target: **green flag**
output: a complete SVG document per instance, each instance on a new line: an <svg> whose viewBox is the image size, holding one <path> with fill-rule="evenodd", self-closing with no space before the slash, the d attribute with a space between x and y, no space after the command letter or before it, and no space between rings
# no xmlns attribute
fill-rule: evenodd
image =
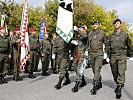
<svg viewBox="0 0 133 100"><path fill-rule="evenodd" d="M59 0L59 4L58 15L57 23L56 32L68 43L73 36L73 0Z"/></svg>

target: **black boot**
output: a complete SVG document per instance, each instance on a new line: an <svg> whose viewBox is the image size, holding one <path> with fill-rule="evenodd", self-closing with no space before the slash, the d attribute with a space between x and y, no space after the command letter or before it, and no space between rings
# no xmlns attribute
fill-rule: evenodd
<svg viewBox="0 0 133 100"><path fill-rule="evenodd" d="M47 71L43 71L42 74L44 76L49 76L50 75Z"/></svg>
<svg viewBox="0 0 133 100"><path fill-rule="evenodd" d="M80 82L77 82L77 80L75 85L71 90L74 92L78 92L79 88L79 86Z"/></svg>
<svg viewBox="0 0 133 100"><path fill-rule="evenodd" d="M66 79L64 83L63 84L63 85L67 85L70 84L69 74L70 73L66 72L65 77Z"/></svg>
<svg viewBox="0 0 133 100"><path fill-rule="evenodd" d="M120 85L117 86L116 94L116 98L119 99L120 99L122 95L121 92L122 86Z"/></svg>
<svg viewBox="0 0 133 100"><path fill-rule="evenodd" d="M60 77L58 83L54 86L56 89L60 89L61 87L61 86L63 79L61 78Z"/></svg>
<svg viewBox="0 0 133 100"><path fill-rule="evenodd" d="M19 74L16 76L15 74L13 80L18 81L23 81L23 78L19 76Z"/></svg>
<svg viewBox="0 0 133 100"><path fill-rule="evenodd" d="M87 84L86 83L84 76L82 76L82 81L80 85L79 86L79 87L83 87Z"/></svg>
<svg viewBox="0 0 133 100"><path fill-rule="evenodd" d="M71 83L69 77L66 77L66 79L64 83L63 84L63 85L67 85Z"/></svg>
<svg viewBox="0 0 133 100"><path fill-rule="evenodd" d="M68 71L73 71L75 70L71 67L73 66L69 66Z"/></svg>
<svg viewBox="0 0 133 100"><path fill-rule="evenodd" d="M24 72L25 73L27 73L25 74L29 73L27 65L26 65L24 69L25 69Z"/></svg>
<svg viewBox="0 0 133 100"><path fill-rule="evenodd" d="M97 89L103 88L102 87L102 83L100 82L98 82Z"/></svg>
<svg viewBox="0 0 133 100"><path fill-rule="evenodd" d="M0 78L1 80L0 84L1 82L1 84L8 83L6 79L5 79L3 75L2 74Z"/></svg>
<svg viewBox="0 0 133 100"><path fill-rule="evenodd" d="M32 74L34 73L32 72L30 72L28 77L32 79L36 78L36 76Z"/></svg>
<svg viewBox="0 0 133 100"><path fill-rule="evenodd" d="M117 93L118 89L118 85L114 92Z"/></svg>
<svg viewBox="0 0 133 100"><path fill-rule="evenodd" d="M90 92L91 92L92 95L95 95L96 94L98 89L97 88L97 84L95 82L94 85Z"/></svg>
<svg viewBox="0 0 133 100"><path fill-rule="evenodd" d="M58 70L53 70L53 74L58 74Z"/></svg>

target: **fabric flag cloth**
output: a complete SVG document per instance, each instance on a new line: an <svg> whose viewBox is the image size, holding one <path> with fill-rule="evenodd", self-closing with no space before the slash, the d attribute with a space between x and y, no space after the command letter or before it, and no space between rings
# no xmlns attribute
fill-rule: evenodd
<svg viewBox="0 0 133 100"><path fill-rule="evenodd" d="M44 35L47 31L46 22L47 19L45 18L41 18L42 22L40 26L40 34L39 38L42 39L43 39Z"/></svg>
<svg viewBox="0 0 133 100"><path fill-rule="evenodd" d="M5 20L6 15L2 15L1 20L1 27L4 26Z"/></svg>
<svg viewBox="0 0 133 100"><path fill-rule="evenodd" d="M68 43L73 36L73 0L59 0L59 4L58 15L57 23L56 32Z"/></svg>
<svg viewBox="0 0 133 100"><path fill-rule="evenodd" d="M21 38L21 46L20 44L21 48L21 52L20 63L20 67L22 68L22 72L23 71L26 64L27 59L30 57L29 44L29 40L28 31L27 33L28 27L27 28L28 24L28 0L24 0L24 4L22 16L21 27L21 36L20 34Z"/></svg>
<svg viewBox="0 0 133 100"><path fill-rule="evenodd" d="M6 31L8 34L8 30L6 22L5 23L6 18L6 14L4 15L2 15L1 20L1 27L4 26L6 27Z"/></svg>

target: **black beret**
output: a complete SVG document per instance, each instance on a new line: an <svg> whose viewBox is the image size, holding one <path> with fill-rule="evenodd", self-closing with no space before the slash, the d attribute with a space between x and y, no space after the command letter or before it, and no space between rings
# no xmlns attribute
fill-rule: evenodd
<svg viewBox="0 0 133 100"><path fill-rule="evenodd" d="M93 25L97 23L99 24L100 22L97 20L96 19L93 23Z"/></svg>
<svg viewBox="0 0 133 100"><path fill-rule="evenodd" d="M117 19L114 20L113 24L117 23L115 22L120 22L121 25L122 23L122 21L121 20L117 18Z"/></svg>

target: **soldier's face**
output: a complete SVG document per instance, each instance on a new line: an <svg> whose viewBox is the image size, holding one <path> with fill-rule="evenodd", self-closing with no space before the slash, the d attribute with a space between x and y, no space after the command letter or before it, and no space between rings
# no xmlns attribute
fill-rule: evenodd
<svg viewBox="0 0 133 100"><path fill-rule="evenodd" d="M14 32L17 33L15 34L20 35L20 31L19 30Z"/></svg>
<svg viewBox="0 0 133 100"><path fill-rule="evenodd" d="M55 33L53 36L54 40L56 37Z"/></svg>
<svg viewBox="0 0 133 100"><path fill-rule="evenodd" d="M8 34L10 34L11 37L14 33L12 31Z"/></svg>
<svg viewBox="0 0 133 100"><path fill-rule="evenodd" d="M34 31L33 30L32 35L35 35L37 33Z"/></svg>
<svg viewBox="0 0 133 100"><path fill-rule="evenodd" d="M118 21L114 24L115 28L115 29L119 29L121 27L121 23Z"/></svg>
<svg viewBox="0 0 133 100"><path fill-rule="evenodd" d="M4 35L6 31L6 29L4 28L0 30L0 33L1 31Z"/></svg>
<svg viewBox="0 0 133 100"><path fill-rule="evenodd" d="M94 31L95 30L99 29L99 23L95 23L93 26Z"/></svg>
<svg viewBox="0 0 133 100"><path fill-rule="evenodd" d="M48 37L48 34L44 34L44 36L47 40Z"/></svg>

